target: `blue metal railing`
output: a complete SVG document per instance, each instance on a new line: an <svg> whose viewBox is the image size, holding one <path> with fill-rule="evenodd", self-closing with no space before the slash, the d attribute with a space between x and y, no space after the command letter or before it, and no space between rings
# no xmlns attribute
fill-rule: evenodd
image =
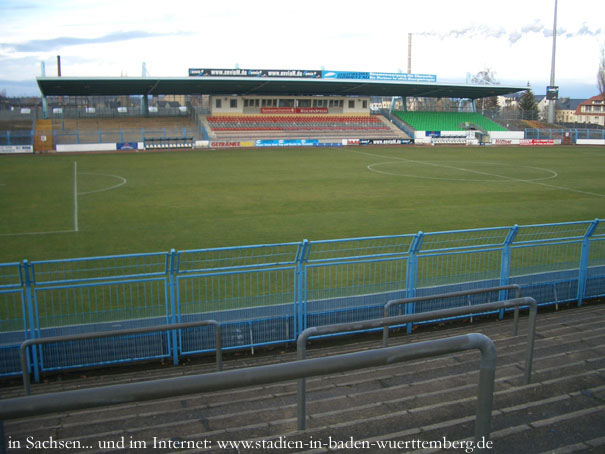
<svg viewBox="0 0 605 454"><path fill-rule="evenodd" d="M33 145L34 141L34 130L18 130L14 131L7 130L3 131L0 131L0 145Z"/></svg>
<svg viewBox="0 0 605 454"><path fill-rule="evenodd" d="M591 221L421 233L415 234L261 245L61 260L27 261L0 265L0 375L19 375L20 371L18 348L24 340L103 331L199 321L213 319L221 324L224 349L246 348L294 341L303 330L311 327L381 318L385 302L390 300L516 284L521 287L523 296L534 298L540 306L576 301L605 295L605 221L598 219ZM215 351L213 332L202 330L185 330L169 335L145 336L129 339L93 341L70 352L63 346L33 346L29 359L32 374L37 381L41 372L142 359L169 357L175 350L181 356ZM444 309L436 297L420 307L408 306L406 314Z"/></svg>
<svg viewBox="0 0 605 454"><path fill-rule="evenodd" d="M588 139L605 140L605 129L559 128L545 128L541 129L533 128L525 128L525 138L530 139L562 139L568 134L571 142L575 144L578 139Z"/></svg>

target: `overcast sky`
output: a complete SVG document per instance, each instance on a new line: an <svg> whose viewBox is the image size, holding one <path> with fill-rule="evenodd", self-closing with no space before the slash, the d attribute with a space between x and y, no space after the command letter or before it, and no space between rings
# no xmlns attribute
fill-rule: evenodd
<svg viewBox="0 0 605 454"><path fill-rule="evenodd" d="M144 61L150 76L185 77L189 68L316 69L390 72L407 71L408 33L412 33L412 73L435 74L439 82L465 82L467 76L490 68L500 84L530 84L535 94L544 94L550 78L554 0L457 0L369 0L363 1L307 0L303 1L267 0L184 1L180 0L0 0L0 91L5 90L9 96L40 94L33 79L41 74L41 62L45 62L47 76L57 75L56 55L61 55L63 76L141 76ZM596 77L601 49L605 46L605 0L558 0L556 84L560 86L560 96L586 98L598 94Z"/></svg>

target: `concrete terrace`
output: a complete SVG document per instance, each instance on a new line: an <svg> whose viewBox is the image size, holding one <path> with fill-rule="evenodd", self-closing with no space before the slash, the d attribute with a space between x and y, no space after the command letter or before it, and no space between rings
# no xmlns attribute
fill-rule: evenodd
<svg viewBox="0 0 605 454"><path fill-rule="evenodd" d="M285 452L466 452L462 449L421 449L420 441L473 440L479 355L471 351L451 355L307 379L307 431L298 431L296 423L296 381L144 402L32 417L5 422L5 436L16 446L19 441L22 449L9 449L9 453L26 452L114 453L135 452L180 452L179 443L198 441L198 449L184 452L234 453ZM519 335L514 337L511 313L499 322L495 316L421 327L412 334L392 333L390 346L477 332L489 336L495 343L498 356L492 422L493 453L605 453L605 301L590 301L579 307L574 304L539 309L538 315L532 381L529 385L522 384L528 312L522 310ZM160 366L157 362L125 368L100 369L46 377L45 383L32 385L33 394L62 391L214 371L214 357L210 355L177 367ZM380 334L362 334L351 336L309 341L307 357L313 358L381 348ZM224 370L231 370L296 360L293 346L277 346L270 350L232 352L225 355ZM29 440L78 442L92 449L27 449ZM4 381L0 390L2 399L24 395L19 381ZM222 448L218 443L237 440L251 441L250 447L232 445ZM350 448L345 442L366 442L367 449ZM297 449L278 448L286 442ZM138 443L138 449L128 447L131 441ZM409 449L401 449L405 441L409 442Z"/></svg>

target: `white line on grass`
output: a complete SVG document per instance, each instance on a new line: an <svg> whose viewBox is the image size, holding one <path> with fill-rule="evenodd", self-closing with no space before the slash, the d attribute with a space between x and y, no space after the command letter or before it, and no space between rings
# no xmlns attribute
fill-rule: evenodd
<svg viewBox="0 0 605 454"><path fill-rule="evenodd" d="M432 166L446 168L495 177L503 178L512 181L538 185L555 189L562 190L596 196L605 198L605 194L597 193L570 188L548 184L537 181L526 180L512 177L474 170L439 164L426 161L412 160L400 157L386 156L373 153L363 152L355 150L346 150L352 153L362 154L363 155L379 157L389 159L394 159L405 162L417 163Z"/></svg>
<svg viewBox="0 0 605 454"><path fill-rule="evenodd" d="M82 192L78 192L78 195L85 195L102 192L108 191L117 188L126 184L127 183L127 179L118 175L107 174L97 173L82 172L79 174L86 175L93 175L111 177L120 180L120 182L114 185L108 187L95 190Z"/></svg>
<svg viewBox="0 0 605 454"><path fill-rule="evenodd" d="M78 200L77 179L77 163L78 162L74 161L74 232L79 232L78 217Z"/></svg>
<svg viewBox="0 0 605 454"><path fill-rule="evenodd" d="M506 177L502 180L496 180L492 178L488 179L479 179L457 178L434 177L423 175L414 175L390 172L377 169L374 167L400 163L402 161L390 161L388 162L384 162L374 163L367 166L368 170L378 173L395 176L402 176L411 178L426 179L449 181L486 182L494 182L492 183L507 182ZM524 182L539 181L558 177L558 173L550 169L541 168L529 166L511 165L509 167L522 167L522 168L538 170L550 173L551 175L546 177L522 179ZM473 172L479 172L468 169L458 168L456 167L455 169L463 170ZM501 165L505 166L508 164L494 163L489 163L493 165Z"/></svg>
<svg viewBox="0 0 605 454"><path fill-rule="evenodd" d="M78 192L78 186L77 179L78 173L76 160L74 161L73 172L73 178L74 182L73 186L74 198L74 228L70 230L42 231L36 232L0 233L0 237L25 236L30 236L52 234L74 233L79 231L78 196L102 192L112 190L124 185L127 183L127 179L118 175L83 172L79 173L83 175L96 175L110 177L120 180L120 182L114 185L92 191ZM6 184L0 183L0 186L5 186Z"/></svg>
<svg viewBox="0 0 605 454"><path fill-rule="evenodd" d="M74 233L74 230L60 230L56 231L52 231L36 232L32 232L10 233L4 233L0 234L0 237L21 236L34 235L59 234L68 233Z"/></svg>

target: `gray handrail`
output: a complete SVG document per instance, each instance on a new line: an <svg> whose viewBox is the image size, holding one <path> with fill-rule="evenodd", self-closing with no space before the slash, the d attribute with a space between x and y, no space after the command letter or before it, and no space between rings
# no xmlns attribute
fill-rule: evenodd
<svg viewBox="0 0 605 454"><path fill-rule="evenodd" d="M452 298L462 296L468 296L478 294L489 293L498 291L499 292L509 290L516 290L515 298L521 298L521 287L516 284L508 284L508 285L459 291L442 294L413 297L388 301L384 307L384 318L389 317L389 309L393 306L438 299ZM518 306L515 306L514 315L514 336L517 336L518 332L519 311ZM385 346L388 342L388 338L389 334L388 330L388 326L384 326L383 337L385 339Z"/></svg>
<svg viewBox="0 0 605 454"><path fill-rule="evenodd" d="M531 297L520 298L472 306L467 306L436 311L375 319L349 323L311 327L304 330L297 339L297 360L304 360L306 355L306 344L309 337L333 334L351 332L403 324L410 322L417 322L487 311L523 306L529 306L530 310L524 378L525 384L529 384L531 380L537 311L537 302ZM302 377L298 383L297 395L298 399L298 427L301 431L305 426L305 409L306 381ZM388 338L383 340L383 349L388 346Z"/></svg>
<svg viewBox="0 0 605 454"><path fill-rule="evenodd" d="M97 332L39 338L26 340L20 346L20 357L25 394L30 396L31 392L30 376L27 361L27 348L33 345L47 344L52 343L99 338L114 337L133 334L140 334L154 332L170 331L211 325L215 327L216 359L217 371L222 371L222 343L221 326L216 320L203 320L201 321L134 328L129 329Z"/></svg>
<svg viewBox="0 0 605 454"><path fill-rule="evenodd" d="M317 376L370 367L377 367L394 363L474 349L479 349L481 353L479 386L475 427L475 439L488 438L491 430L491 419L496 362L496 351L492 339L482 334L468 334L459 336L422 342L406 345L313 359L204 374L175 377L144 382L119 384L87 389L82 389L21 397L3 400L0 409L0 421L4 420L37 415L164 398L204 392L209 392L293 380L303 377Z"/></svg>

